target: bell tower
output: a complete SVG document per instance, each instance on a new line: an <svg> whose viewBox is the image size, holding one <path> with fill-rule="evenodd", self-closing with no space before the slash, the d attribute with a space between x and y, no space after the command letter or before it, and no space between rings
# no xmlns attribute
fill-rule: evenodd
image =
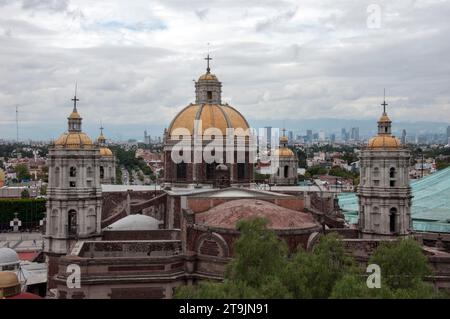
<svg viewBox="0 0 450 319"><path fill-rule="evenodd" d="M358 227L362 238L391 238L409 235L412 231L411 206L412 195L409 180L410 151L402 145L398 139L391 134L391 121L386 112L387 102L382 102L383 112L378 122L378 135L371 139L366 147L360 153L360 183L358 188L359 208L359 218Z"/></svg>
<svg viewBox="0 0 450 319"><path fill-rule="evenodd" d="M46 215L46 229L44 237L45 245L44 250L49 267L48 272L49 288L53 288L52 276L58 272L58 261L60 256L66 255L78 240L88 239L92 240L101 235L101 220L102 198L99 167L100 163L100 153L99 149L86 134L82 132L81 125L82 119L78 113L76 106L78 100L75 93L74 99L74 108L68 119L68 132L62 134L49 149L48 159L49 173L48 195Z"/></svg>
<svg viewBox="0 0 450 319"><path fill-rule="evenodd" d="M222 85L221 83L214 74L211 74L210 63L211 59L209 53L205 59L207 62L207 70L204 75L200 76L199 80L195 84L196 104L210 104L221 105L221 89Z"/></svg>

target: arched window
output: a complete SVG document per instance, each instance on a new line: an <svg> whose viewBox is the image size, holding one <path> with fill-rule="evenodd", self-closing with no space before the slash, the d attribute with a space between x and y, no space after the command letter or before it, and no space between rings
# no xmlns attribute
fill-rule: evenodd
<svg viewBox="0 0 450 319"><path fill-rule="evenodd" d="M100 166L100 178L103 179L104 177L104 167L102 166Z"/></svg>
<svg viewBox="0 0 450 319"><path fill-rule="evenodd" d="M77 213L76 211L72 209L73 210L69 210L68 215L68 230L69 236L75 236L77 233Z"/></svg>
<svg viewBox="0 0 450 319"><path fill-rule="evenodd" d="M390 227L390 232L395 233L397 228L396 225L396 223L397 209L394 207L390 209L389 217Z"/></svg>
<svg viewBox="0 0 450 319"><path fill-rule="evenodd" d="M390 173L390 178L395 178L395 175L396 171L394 167L391 167L390 170L389 175Z"/></svg>
<svg viewBox="0 0 450 319"><path fill-rule="evenodd" d="M77 171L76 167L70 167L70 173L69 171L70 177L76 177Z"/></svg>
<svg viewBox="0 0 450 319"><path fill-rule="evenodd" d="M187 166L185 162L181 162L181 163L176 164L176 174L177 180L186 180L187 176Z"/></svg>
<svg viewBox="0 0 450 319"><path fill-rule="evenodd" d="M287 166L284 166L284 178L288 178L289 174L289 166L285 165Z"/></svg>

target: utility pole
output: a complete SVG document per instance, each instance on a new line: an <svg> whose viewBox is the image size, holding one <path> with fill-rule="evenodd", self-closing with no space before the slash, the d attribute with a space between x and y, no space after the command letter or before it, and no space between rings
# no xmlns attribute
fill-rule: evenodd
<svg viewBox="0 0 450 319"><path fill-rule="evenodd" d="M19 125L18 110L18 105L16 105L16 141L19 142Z"/></svg>

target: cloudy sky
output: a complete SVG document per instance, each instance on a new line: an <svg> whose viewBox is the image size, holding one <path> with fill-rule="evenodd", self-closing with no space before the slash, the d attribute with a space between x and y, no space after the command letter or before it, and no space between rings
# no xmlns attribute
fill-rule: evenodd
<svg viewBox="0 0 450 319"><path fill-rule="evenodd" d="M296 1L250 0L153 0L0 0L0 138L15 138L15 106L19 104L20 138L55 138L66 129L66 118L70 111L75 82L78 81L79 110L84 119L85 130L95 136L102 121L108 135L114 139L134 137L139 138L146 127L153 134L159 134L177 112L194 100L194 80L206 70L204 58L209 48L213 58L212 70L223 83L223 100L238 108L251 123L271 125L271 121L327 118L364 120L375 119L380 113L383 90L386 86L391 117L396 120L450 122L450 0L394 0L388 1L300 0Z"/></svg>

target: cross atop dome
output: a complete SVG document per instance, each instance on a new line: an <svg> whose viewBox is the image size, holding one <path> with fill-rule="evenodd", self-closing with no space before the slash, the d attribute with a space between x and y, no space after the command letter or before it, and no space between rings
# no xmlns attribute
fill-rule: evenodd
<svg viewBox="0 0 450 319"><path fill-rule="evenodd" d="M78 101L80 100L77 97L77 82L75 86L75 91L74 98L70 99L74 102L74 105L73 112L77 112L77 106L76 108L77 102Z"/></svg>
<svg viewBox="0 0 450 319"><path fill-rule="evenodd" d="M209 52L207 56L205 59L207 62L207 74L210 74L210 62L212 59L209 54Z"/></svg>
<svg viewBox="0 0 450 319"><path fill-rule="evenodd" d="M386 114L386 107L388 104L386 103L385 90L384 88L384 99L382 104L381 104L383 107L383 114Z"/></svg>

